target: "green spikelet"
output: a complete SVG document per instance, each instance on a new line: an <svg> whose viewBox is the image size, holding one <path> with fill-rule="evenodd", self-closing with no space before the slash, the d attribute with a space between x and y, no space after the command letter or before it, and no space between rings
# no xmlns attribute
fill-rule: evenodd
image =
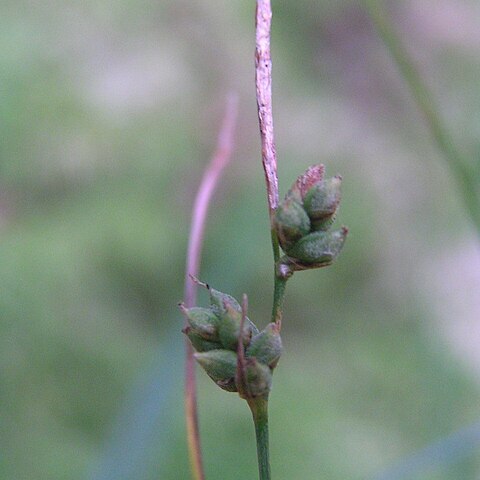
<svg viewBox="0 0 480 480"><path fill-rule="evenodd" d="M242 313L237 311L234 304L232 304L229 300L225 300L225 314L221 317L219 325L219 333L220 341L225 348L236 351L240 334L240 329ZM249 345L253 333L252 322L247 318L243 328L242 339L245 346Z"/></svg>
<svg viewBox="0 0 480 480"><path fill-rule="evenodd" d="M334 176L336 177L326 179L316 184L306 193L303 204L306 212L315 225L316 229L318 229L322 223L330 219L335 215L341 199L341 184L342 180L341 176Z"/></svg>
<svg viewBox="0 0 480 480"><path fill-rule="evenodd" d="M235 384L235 376L237 365L237 355L233 351L225 350L213 350L203 353L195 353L194 357L214 382L223 389L232 392L238 391Z"/></svg>
<svg viewBox="0 0 480 480"><path fill-rule="evenodd" d="M272 369L275 368L282 353L282 343L278 326L274 323L270 323L263 331L253 337L249 346L246 351L246 356L256 358L258 362L268 366Z"/></svg>
<svg viewBox="0 0 480 480"><path fill-rule="evenodd" d="M339 254L344 244L348 231L347 227L343 227L342 229L331 232L325 232L321 231L311 233L304 237L291 248L287 253L293 263L297 263L303 265L325 266L331 264Z"/></svg>
<svg viewBox="0 0 480 480"><path fill-rule="evenodd" d="M199 307L186 308L184 304L180 304L179 306L193 331L202 337L207 340L215 341L219 341L218 328L219 319L211 309Z"/></svg>
<svg viewBox="0 0 480 480"><path fill-rule="evenodd" d="M325 169L324 164L317 164L309 167L303 174L298 177L287 194L287 198L292 198L301 204L303 204L303 200L308 190L318 183L322 181L324 177Z"/></svg>
<svg viewBox="0 0 480 480"><path fill-rule="evenodd" d="M249 358L247 362L245 374L247 387L249 396L256 397L267 395L271 391L272 377L272 373L269 367L260 363L254 358Z"/></svg>
<svg viewBox="0 0 480 480"><path fill-rule="evenodd" d="M207 286L210 294L211 310L221 319L226 313L226 309L225 305L228 304L232 308L241 314L241 308L239 304L234 297L219 291Z"/></svg>
<svg viewBox="0 0 480 480"><path fill-rule="evenodd" d="M276 230L280 244L285 251L310 231L310 219L302 206L299 202L292 198L287 197L279 206L276 211L274 218L274 227Z"/></svg>
<svg viewBox="0 0 480 480"><path fill-rule="evenodd" d="M312 220L311 223L312 231L328 231L335 221L337 213L336 211L334 214L329 217L317 220Z"/></svg>
<svg viewBox="0 0 480 480"><path fill-rule="evenodd" d="M222 347L221 343L215 341L211 341L207 340L194 331L189 325L182 332L187 336L195 350L198 352L204 352L212 350L221 349Z"/></svg>

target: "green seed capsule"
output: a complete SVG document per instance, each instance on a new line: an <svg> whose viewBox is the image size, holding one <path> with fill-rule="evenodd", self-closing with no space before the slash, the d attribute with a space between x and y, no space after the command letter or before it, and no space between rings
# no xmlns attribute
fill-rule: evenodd
<svg viewBox="0 0 480 480"><path fill-rule="evenodd" d="M219 335L220 341L225 348L236 351L240 334L240 329L242 313L237 311L237 310L233 304L225 300L225 313L221 318L219 324ZM242 336L244 346L247 346L250 342L253 333L252 322L247 318L244 324Z"/></svg>
<svg viewBox="0 0 480 480"><path fill-rule="evenodd" d="M308 215L313 222L321 220L326 220L330 218L335 214L341 199L341 183L342 179L339 175L335 177L323 180L323 181L316 184L311 188L307 192L304 199L304 207ZM316 226L322 225L317 222Z"/></svg>
<svg viewBox="0 0 480 480"><path fill-rule="evenodd" d="M208 287L210 295L211 308L214 313L217 317L222 318L226 313L226 309L225 304L229 305L235 310L241 314L241 308L239 304L236 299L229 295L221 292L210 287Z"/></svg>
<svg viewBox="0 0 480 480"><path fill-rule="evenodd" d="M263 331L253 337L249 346L246 351L246 357L252 357L256 358L258 362L268 366L273 369L277 364L282 352L282 343L278 327L275 323L270 323Z"/></svg>
<svg viewBox="0 0 480 480"><path fill-rule="evenodd" d="M212 350L204 353L195 353L194 357L214 382L223 389L229 391L237 391L235 383L235 375L237 367L237 354L228 350Z"/></svg>
<svg viewBox="0 0 480 480"><path fill-rule="evenodd" d="M219 319L211 309L199 307L185 308L184 304L179 304L180 308L184 314L192 330L202 337L207 340L215 341L219 341L218 328Z"/></svg>
<svg viewBox="0 0 480 480"><path fill-rule="evenodd" d="M222 347L221 343L215 341L211 341L207 340L194 331L191 327L186 327L182 332L187 336L195 350L198 352L208 352L206 351L221 349Z"/></svg>
<svg viewBox="0 0 480 480"><path fill-rule="evenodd" d="M292 265L296 262L300 264L313 265L317 267L328 265L333 262L340 252L345 241L348 231L347 227L343 227L342 229L331 232L324 232L320 231L311 233L300 240L287 252L289 257L292 259Z"/></svg>
<svg viewBox="0 0 480 480"><path fill-rule="evenodd" d="M235 380L235 378L229 378L229 379L222 381L217 381L216 384L222 389L229 392L238 392L238 389Z"/></svg>
<svg viewBox="0 0 480 480"><path fill-rule="evenodd" d="M303 174L298 177L287 194L287 198L292 198L299 202L299 203L303 203L303 200L308 190L314 185L322 181L324 177L325 168L323 164L317 164L309 167Z"/></svg>
<svg viewBox="0 0 480 480"><path fill-rule="evenodd" d="M246 380L246 387L247 387L249 396L254 397L263 396L268 394L271 388L272 378L272 373L269 367L260 363L253 358L247 360L245 372Z"/></svg>
<svg viewBox="0 0 480 480"><path fill-rule="evenodd" d="M274 221L274 226L276 230L280 244L284 250L288 249L290 247L301 238L310 232L310 219L302 206L299 202L292 198L287 197L279 206L275 212Z"/></svg>
<svg viewBox="0 0 480 480"><path fill-rule="evenodd" d="M337 215L336 211L334 214L329 217L318 220L313 220L311 221L312 231L328 231L335 221Z"/></svg>

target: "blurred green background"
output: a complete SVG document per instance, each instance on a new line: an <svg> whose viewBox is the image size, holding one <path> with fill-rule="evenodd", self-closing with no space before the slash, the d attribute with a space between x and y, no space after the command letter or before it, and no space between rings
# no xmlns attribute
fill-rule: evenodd
<svg viewBox="0 0 480 480"><path fill-rule="evenodd" d="M205 242L201 278L234 295L249 294L251 318L265 326L270 315L272 284L267 209L254 96L254 2L205 0L41 2L2 0L0 32L0 478L8 480L118 480L189 479L182 404L183 320L175 305L182 298L185 255L192 202L203 170L213 151L227 91L238 91L241 105L233 159L214 198ZM275 480L308 479L350 480L369 478L424 447L480 419L480 254L474 229L467 219L457 190L399 74L357 1L274 0L273 52L275 121L281 196L308 165L323 162L329 174L344 175L341 222L352 231L341 257L332 268L296 274L288 285L283 334L285 351L276 373L270 402L272 471ZM443 116L463 149L478 163L480 148L480 8L476 0L407 0L389 3L391 19L439 101ZM249 410L240 399L217 388L199 371L200 420L208 480L256 478L255 444ZM411 478L429 480L480 479L480 455L477 447L445 467L436 461Z"/></svg>

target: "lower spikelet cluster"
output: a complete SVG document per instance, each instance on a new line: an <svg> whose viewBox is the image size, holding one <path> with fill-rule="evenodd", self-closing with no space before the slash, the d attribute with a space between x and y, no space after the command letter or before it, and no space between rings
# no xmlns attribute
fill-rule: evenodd
<svg viewBox="0 0 480 480"><path fill-rule="evenodd" d="M270 391L273 371L277 364L282 351L282 343L278 327L275 323L268 324L265 329L260 332L254 323L248 317L244 319L242 330L242 309L235 298L212 288L207 285L201 284L208 289L210 297L210 306L206 308L198 307L186 308L183 303L179 305L187 320L188 324L183 331L190 341L195 351L194 357L214 382L222 389L232 392L239 392L250 397L265 396ZM238 355L240 338L244 362L242 375L238 375L240 366Z"/></svg>

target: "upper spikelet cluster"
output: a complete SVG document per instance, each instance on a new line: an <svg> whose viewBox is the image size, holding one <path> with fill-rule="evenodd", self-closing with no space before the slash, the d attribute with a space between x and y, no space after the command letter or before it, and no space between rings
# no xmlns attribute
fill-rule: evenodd
<svg viewBox="0 0 480 480"><path fill-rule="evenodd" d="M286 255L281 258L277 266L277 273L282 277L288 277L295 271L326 266L331 264L339 254L345 241L348 231L346 227L336 230L329 230L335 220L341 198L341 185L342 179L339 175L329 178L324 178L324 165L317 165L308 168L303 175L299 176L275 212L273 223L281 246Z"/></svg>

